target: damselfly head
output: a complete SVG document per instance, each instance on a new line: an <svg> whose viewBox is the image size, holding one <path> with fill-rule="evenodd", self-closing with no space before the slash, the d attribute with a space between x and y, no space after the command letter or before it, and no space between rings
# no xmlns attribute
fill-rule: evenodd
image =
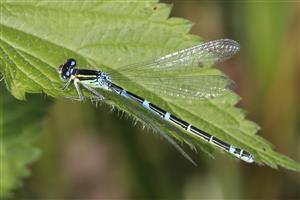
<svg viewBox="0 0 300 200"><path fill-rule="evenodd" d="M71 76L74 68L75 68L76 64L76 60L72 58L71 58L67 60L64 64L59 66L58 70L61 78L64 80L68 80Z"/></svg>

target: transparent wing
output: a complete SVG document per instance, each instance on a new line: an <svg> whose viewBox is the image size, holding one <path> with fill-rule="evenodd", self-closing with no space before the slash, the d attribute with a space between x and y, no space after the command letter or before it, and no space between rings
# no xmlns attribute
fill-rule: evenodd
<svg viewBox="0 0 300 200"><path fill-rule="evenodd" d="M196 79L191 79L187 77L181 78L176 79L176 85L173 79L168 79L173 81L168 81L164 80L159 89L155 89L155 91L163 96L174 98L187 99L206 99L213 98L224 95L229 92L234 85L232 81L224 76L214 76L206 76L200 77Z"/></svg>
<svg viewBox="0 0 300 200"><path fill-rule="evenodd" d="M223 95L227 94L234 87L234 83L230 79L225 76L221 75L199 75L195 76L169 77L168 76L154 77L143 77L143 79L137 78L134 82L139 84L145 89L154 93L158 94L163 97L170 99L184 99L188 100L197 99L205 99L214 98ZM128 81L124 79L113 79L115 83L122 85L128 85Z"/></svg>
<svg viewBox="0 0 300 200"><path fill-rule="evenodd" d="M188 48L166 55L152 61L148 62L139 63L118 68L117 71L125 75L135 73L141 73L147 71L172 71L185 69L186 70L191 69L196 67L197 68L205 66L211 66L219 62L221 62L231 57L236 54L239 50L240 46L236 41L229 39L221 39L204 43Z"/></svg>
<svg viewBox="0 0 300 200"><path fill-rule="evenodd" d="M200 67L203 66L212 65L218 62L220 62L229 58L236 54L239 50L239 45L236 41L228 39L222 39L218 40L212 41L191 47L162 57L154 61L156 62L160 68L171 68L177 66L196 66Z"/></svg>
<svg viewBox="0 0 300 200"><path fill-rule="evenodd" d="M117 69L117 73L109 73L112 78L112 81L124 86L129 84L128 79L130 79L134 82L140 84L143 88L168 98L193 99L213 98L228 93L233 86L233 82L225 76L221 75L205 75L200 73L199 67L206 66L210 66L218 62L220 62L231 57L239 51L239 45L236 41L228 39L221 39L201 44L166 55L151 62L139 63L123 67Z"/></svg>

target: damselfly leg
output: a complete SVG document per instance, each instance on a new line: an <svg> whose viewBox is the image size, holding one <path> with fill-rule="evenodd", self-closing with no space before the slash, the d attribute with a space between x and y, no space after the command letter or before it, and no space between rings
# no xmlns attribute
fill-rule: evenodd
<svg viewBox="0 0 300 200"><path fill-rule="evenodd" d="M80 87L80 85L82 86L89 91L95 95L95 96L88 97L89 99L97 101L101 101L105 99L104 98L103 95L102 95L94 89L80 82L80 80L76 78L73 79L73 80L76 91L77 91L78 97L66 97L66 98L78 101L84 101L86 97L84 96ZM64 90L68 88L71 82L72 81L69 81L65 84L64 89Z"/></svg>
<svg viewBox="0 0 300 200"><path fill-rule="evenodd" d="M73 80L74 79L69 79L65 84L62 89L65 90L69 87Z"/></svg>
<svg viewBox="0 0 300 200"><path fill-rule="evenodd" d="M84 96L82 93L81 89L80 88L80 81L78 79L74 79L74 83L77 93L78 93L79 101L83 101L85 97Z"/></svg>
<svg viewBox="0 0 300 200"><path fill-rule="evenodd" d="M105 99L103 96L104 95L102 95L97 91L91 87L84 84L81 84L82 86L91 92L96 95L96 97L92 97L95 99L101 101ZM80 91L80 89L77 90Z"/></svg>

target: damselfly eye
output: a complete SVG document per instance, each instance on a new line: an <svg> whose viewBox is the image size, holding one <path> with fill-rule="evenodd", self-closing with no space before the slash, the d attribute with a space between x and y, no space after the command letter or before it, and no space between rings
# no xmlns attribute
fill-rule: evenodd
<svg viewBox="0 0 300 200"><path fill-rule="evenodd" d="M67 60L64 64L59 66L58 70L62 79L65 80L69 79L70 78L74 68L75 68L76 64L76 60L72 58L71 58Z"/></svg>
<svg viewBox="0 0 300 200"><path fill-rule="evenodd" d="M76 60L72 58L70 58L70 60L69 58L65 64L67 66L71 67L72 68L76 66Z"/></svg>

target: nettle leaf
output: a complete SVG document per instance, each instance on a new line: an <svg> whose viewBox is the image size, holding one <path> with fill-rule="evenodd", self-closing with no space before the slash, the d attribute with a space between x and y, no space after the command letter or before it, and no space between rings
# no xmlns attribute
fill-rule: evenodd
<svg viewBox="0 0 300 200"><path fill-rule="evenodd" d="M0 153L1 165L0 172L1 176L0 183L1 188L0 193L0 197L9 197L11 194L11 190L21 185L22 183L20 179L29 175L30 173L26 166L38 158L39 150L33 146L34 140L36 139L41 127L39 122L46 110L45 105L47 102L39 97L29 98L30 102L19 101L12 97L5 88L3 83L0 83L0 135L1 133L0 141L1 149Z"/></svg>
<svg viewBox="0 0 300 200"><path fill-rule="evenodd" d="M67 1L63 2L35 1L26 2L4 1L1 5L1 61L0 70L4 75L7 86L13 95L19 99L25 99L25 93L38 93L43 92L55 98L70 96L76 96L76 90L62 91L63 84L57 73L57 67L71 57L77 59L78 68L100 69L108 72L117 71L122 66L152 59L174 51L200 43L199 37L189 34L192 23L180 18L168 18L172 6L152 1L135 2L83 1ZM254 155L256 163L268 165L275 168L279 166L294 170L300 170L299 164L288 158L273 151L272 145L256 134L258 126L254 123L245 119L245 113L234 106L240 98L236 94L232 93L210 100L200 100L187 103L180 100L171 101L162 97L155 92L143 88L143 84L132 79L128 79L122 86L129 90L138 91L138 94L211 134L235 146L245 149ZM101 91L107 99L107 103L125 111L130 115L155 131L165 137L173 137L188 144L192 147L198 147L210 154L215 147L178 129L163 121L136 104L109 92ZM199 69L199 74L222 74L219 70L211 68Z"/></svg>

